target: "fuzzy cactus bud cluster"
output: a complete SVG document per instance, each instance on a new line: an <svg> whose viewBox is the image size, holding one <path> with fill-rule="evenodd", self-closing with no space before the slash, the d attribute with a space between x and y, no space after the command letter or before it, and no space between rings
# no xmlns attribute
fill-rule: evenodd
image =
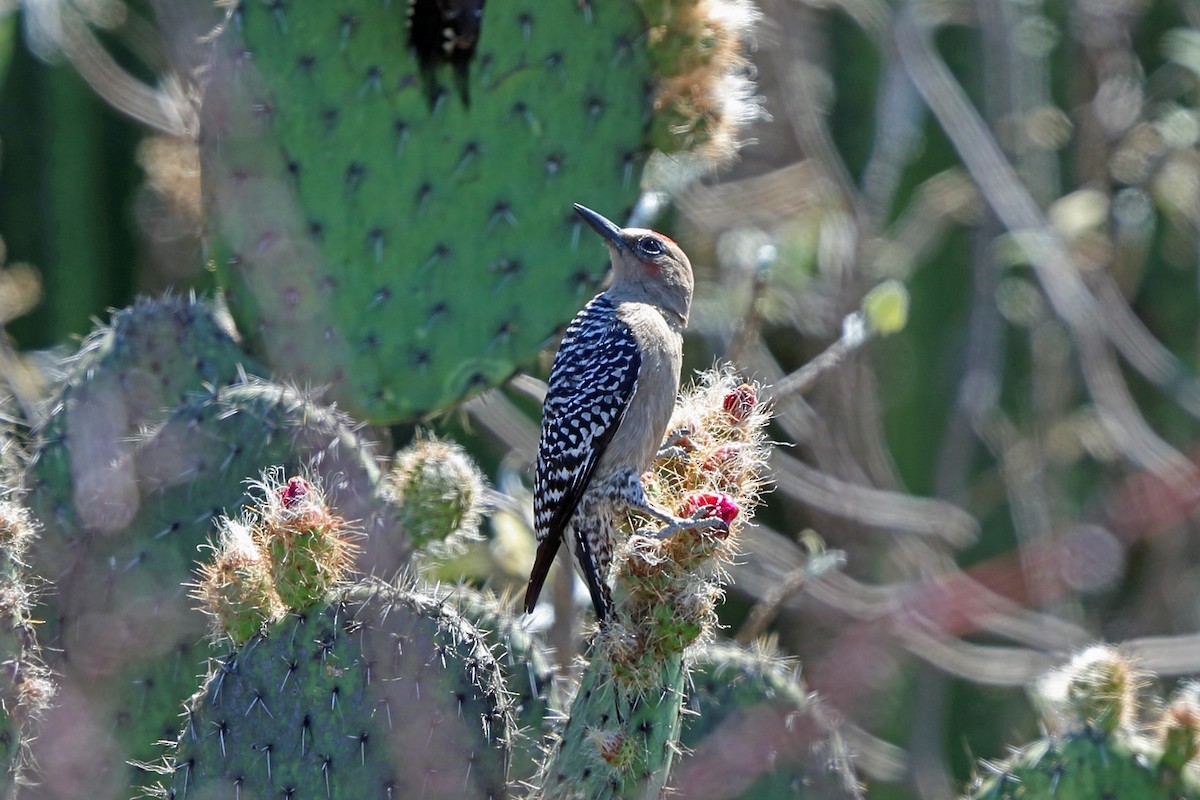
<svg viewBox="0 0 1200 800"><path fill-rule="evenodd" d="M299 476L283 480L278 470L269 470L251 487L258 499L239 520L225 518L219 521L213 559L202 566L193 593L213 620L215 637L229 636L238 646L259 632L263 626L283 617L290 610L300 610L322 601L329 591L345 581L357 549L344 521L330 511L319 486Z"/></svg>
<svg viewBox="0 0 1200 800"><path fill-rule="evenodd" d="M28 512L13 502L0 501L0 796L13 796L28 755L25 751L31 736L31 727L55 695L55 686L41 660L30 612L32 598L26 575L25 553L35 534L35 526Z"/></svg>
<svg viewBox="0 0 1200 800"><path fill-rule="evenodd" d="M731 372L713 370L704 374L678 403L669 430L688 433L680 439L681 454L662 460L643 480L652 501L682 517L718 517L726 524L696 532L684 532L663 539L639 534L630 537L623 550L616 576L619 622L605 631L606 640L611 646L615 676L637 686L657 674L656 665L667 652L679 652L702 637L714 625L723 567L736 553L737 534L759 500L768 451L764 431L770 414L759 400L759 387L739 381Z"/></svg>
<svg viewBox="0 0 1200 800"><path fill-rule="evenodd" d="M1038 685L1035 697L1044 703L1049 735L1018 750L1004 762L989 763L970 788L967 800L1054 800L1077 797L1138 798L1142 800L1195 800L1200 797L1195 760L1200 747L1200 706L1195 685L1184 685L1166 705L1150 689L1150 676L1137 670L1127 657L1109 645L1095 645L1075 655L1068 664L1046 676Z"/></svg>
<svg viewBox="0 0 1200 800"><path fill-rule="evenodd" d="M1160 732L1163 753L1161 762L1164 767L1176 774L1182 773L1185 766L1200 754L1200 685L1193 682L1184 685L1169 702L1163 712L1157 726Z"/></svg>
<svg viewBox="0 0 1200 800"><path fill-rule="evenodd" d="M402 523L409 538L415 547L435 556L453 555L468 541L477 538L481 514L484 483L481 473L464 449L455 443L420 435L412 445L398 453L388 481L393 499L399 504Z"/></svg>
<svg viewBox="0 0 1200 800"><path fill-rule="evenodd" d="M1078 653L1068 664L1046 676L1039 687L1042 699L1068 726L1082 724L1109 733L1119 729L1129 729L1137 709L1137 694L1145 679L1124 656L1111 646L1097 645Z"/></svg>
<svg viewBox="0 0 1200 800"><path fill-rule="evenodd" d="M739 147L738 134L745 124L762 113L755 96L746 51L747 40L760 14L748 0L641 0L648 21L650 52L657 78L652 135L653 144L665 153L690 151L696 158L719 165L732 159Z"/></svg>

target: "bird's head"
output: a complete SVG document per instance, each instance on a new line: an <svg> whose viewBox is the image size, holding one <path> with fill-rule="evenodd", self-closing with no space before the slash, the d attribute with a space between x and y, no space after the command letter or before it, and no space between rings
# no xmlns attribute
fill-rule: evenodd
<svg viewBox="0 0 1200 800"><path fill-rule="evenodd" d="M629 300L648 303L658 307L681 325L686 325L689 314L694 282L690 261L679 245L665 235L648 229L634 228L621 228L603 216L579 204L574 204L575 211L604 239L610 252L613 274L612 283L607 293L614 300Z"/></svg>

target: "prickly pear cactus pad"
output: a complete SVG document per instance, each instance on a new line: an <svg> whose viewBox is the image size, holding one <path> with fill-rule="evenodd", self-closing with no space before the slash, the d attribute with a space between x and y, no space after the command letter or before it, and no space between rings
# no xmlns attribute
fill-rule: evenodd
<svg viewBox="0 0 1200 800"><path fill-rule="evenodd" d="M632 0L491 0L484 8L479 37L466 63L423 65L411 47L403 2L296 0L287 3L237 2L216 43L201 115L202 180L210 251L239 328L274 370L307 384L331 386L332 398L356 417L381 424L445 408L476 390L500 383L532 359L548 338L576 312L607 268L603 252L587 244L570 204L578 199L619 218L635 200L657 97L650 41L677 55L658 59L669 74L683 71L715 86L729 77L731 59L705 50L704 8L724 2L684 2L689 14L654 9L656 36L649 36L642 6ZM682 101L661 100L680 125ZM689 141L709 140L709 134L689 130ZM672 98L696 93L678 86ZM669 35L686 15L680 36Z"/></svg>
<svg viewBox="0 0 1200 800"><path fill-rule="evenodd" d="M66 554L57 548L74 549L88 536L114 536L126 528L137 514L139 493L133 455L134 440L141 429L155 426L190 393L203 391L204 386L232 382L247 359L207 304L188 298L170 296L152 300L143 299L114 315L112 321L89 336L72 362L48 420L38 431L28 478L31 494L28 501L36 516L49 528L32 552L33 566L42 574L55 575L65 567Z"/></svg>
<svg viewBox="0 0 1200 800"><path fill-rule="evenodd" d="M515 608L515 602L508 602L465 586L456 588L448 599L483 635L489 647L500 663L509 693L517 731L510 744L511 755L509 776L510 784L527 782L534 776L548 738L552 735L566 705L564 681L556 675L550 653L537 637L529 632Z"/></svg>
<svg viewBox="0 0 1200 800"><path fill-rule="evenodd" d="M513 728L500 670L478 631L449 606L430 596L372 582L336 594L328 605L285 616L228 658L216 660L204 688L192 699L171 773L170 796L181 798L326 798L330 800L383 800L403 798L502 798L507 796L505 777L508 738Z"/></svg>
<svg viewBox="0 0 1200 800"><path fill-rule="evenodd" d="M1194 800L1200 796L1200 790L1190 777L1184 782L1164 778L1157 765L1154 755L1139 747L1134 740L1107 735L1098 729L1086 728L1065 735L1035 742L1006 762L986 767L987 773L968 795L969 800L1070 800L1074 798L1101 798L1113 800Z"/></svg>
<svg viewBox="0 0 1200 800"><path fill-rule="evenodd" d="M161 756L160 742L176 738L181 703L197 689L205 660L212 652L207 642L207 621L188 596L187 586L194 578L198 549L214 533L213 520L223 514L235 515L246 500L247 481L276 463L320 476L328 496L351 518L370 531L386 528L396 537L383 504L372 505L379 477L373 456L341 416L284 387L253 380L194 397L131 442L128 469L134 477L136 511L123 528L101 536L71 525L69 517L44 530L42 546L61 548L64 567L52 574L57 588L45 596L41 615L54 669L62 673L62 691L45 718L45 732L32 747L44 774L42 792L56 798L123 798L148 776L129 762L156 762Z"/></svg>
<svg viewBox="0 0 1200 800"><path fill-rule="evenodd" d="M819 699L808 691L796 666L781 659L762 643L750 649L715 641L693 656L680 740L685 752L673 771L671 787L679 796L701 800L767 800L802 797L811 800L862 800L863 796L851 766L852 759Z"/></svg>

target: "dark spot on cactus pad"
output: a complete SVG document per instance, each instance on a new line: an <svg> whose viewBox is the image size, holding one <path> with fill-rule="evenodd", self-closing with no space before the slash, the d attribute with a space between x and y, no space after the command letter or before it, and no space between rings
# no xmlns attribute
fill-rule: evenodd
<svg viewBox="0 0 1200 800"><path fill-rule="evenodd" d="M614 66L622 62L632 51L632 45L629 39L623 35L619 35L614 39L613 60Z"/></svg>
<svg viewBox="0 0 1200 800"><path fill-rule="evenodd" d="M286 19L284 13L286 9L286 0L269 0L268 9L272 14L278 28L282 33L287 31Z"/></svg>
<svg viewBox="0 0 1200 800"><path fill-rule="evenodd" d="M397 89L402 92L416 86L417 82L417 76L413 73L406 73L397 81Z"/></svg>
<svg viewBox="0 0 1200 800"><path fill-rule="evenodd" d="M458 174L473 161L480 151L479 144L475 141L468 141L464 148L458 164L454 173Z"/></svg>
<svg viewBox="0 0 1200 800"><path fill-rule="evenodd" d="M517 18L517 23L520 28L525 39L528 40L531 34L534 20L532 16L528 13L521 13Z"/></svg>
<svg viewBox="0 0 1200 800"><path fill-rule="evenodd" d="M409 130L407 122L401 119L397 119L393 124L393 129L396 140L397 154L401 151L408 138Z"/></svg>
<svg viewBox="0 0 1200 800"><path fill-rule="evenodd" d="M289 175L293 180L298 180L301 170L301 164L297 161L286 157L286 168Z"/></svg>
<svg viewBox="0 0 1200 800"><path fill-rule="evenodd" d="M336 108L326 108L320 112L320 117L324 125L326 134L332 134L337 124L339 113Z"/></svg>
<svg viewBox="0 0 1200 800"><path fill-rule="evenodd" d="M413 354L411 359L414 366L418 368L426 368L430 362L430 354L426 351L418 351Z"/></svg>
<svg viewBox="0 0 1200 800"><path fill-rule="evenodd" d="M443 108L445 102L449 96L449 91L441 86L431 87L429 93L431 111L435 114Z"/></svg>
<svg viewBox="0 0 1200 800"><path fill-rule="evenodd" d="M416 194L416 203L418 210L422 209L429 200L433 190L432 185L428 182L423 182L418 188Z"/></svg>
<svg viewBox="0 0 1200 800"><path fill-rule="evenodd" d="M381 227L376 227L369 230L366 240L366 247L373 255L376 263L380 263L383 258L383 251L385 234Z"/></svg>
<svg viewBox="0 0 1200 800"><path fill-rule="evenodd" d="M489 230L502 221L513 227L516 227L516 220L507 201L501 200L494 205L489 215L487 226Z"/></svg>
<svg viewBox="0 0 1200 800"><path fill-rule="evenodd" d="M342 49L344 49L350 36L353 34L358 24L358 19L356 15L347 12L340 15L339 20L339 34L341 38L341 43Z"/></svg>
<svg viewBox="0 0 1200 800"><path fill-rule="evenodd" d="M430 308L427 316L426 329L432 326L442 319L447 314L448 308L446 302L439 302Z"/></svg>
<svg viewBox="0 0 1200 800"><path fill-rule="evenodd" d="M372 65L367 69L364 85L364 89L372 89L376 91L380 91L382 86L382 71L378 66Z"/></svg>
<svg viewBox="0 0 1200 800"><path fill-rule="evenodd" d="M444 243L437 243L430 256L421 266L418 270L418 276L423 276L426 272L437 264L451 255L451 249Z"/></svg>
<svg viewBox="0 0 1200 800"><path fill-rule="evenodd" d="M298 72L307 75L311 74L315 66L316 58L314 54L302 54L297 60L296 68Z"/></svg>
<svg viewBox="0 0 1200 800"><path fill-rule="evenodd" d="M557 176L562 164L562 157L557 154L552 154L546 158L544 164L546 178L553 178Z"/></svg>
<svg viewBox="0 0 1200 800"><path fill-rule="evenodd" d="M502 259L499 261L495 262L489 266L490 271L498 275L499 279L493 289L498 290L502 287L511 279L521 274L523 268L521 261L514 259Z"/></svg>
<svg viewBox="0 0 1200 800"><path fill-rule="evenodd" d="M592 283L594 279L591 273L585 269L581 268L574 272L567 281L573 290L577 291L586 287Z"/></svg>
<svg viewBox="0 0 1200 800"><path fill-rule="evenodd" d="M367 307L370 308L374 308L383 304L390 300L392 295L390 288L385 286L376 291Z"/></svg>
<svg viewBox="0 0 1200 800"><path fill-rule="evenodd" d="M363 348L366 350L373 350L379 345L379 338L377 334L370 334L363 338Z"/></svg>
<svg viewBox="0 0 1200 800"><path fill-rule="evenodd" d="M346 186L348 193L352 194L356 193L360 186L366 175L366 168L361 162L353 161L347 167L345 175Z"/></svg>
<svg viewBox="0 0 1200 800"><path fill-rule="evenodd" d="M435 74L439 64L450 64L454 70L457 87L463 104L468 105L469 66L474 58L484 18L485 0L410 0L408 11L409 42L420 62L431 106L436 108L444 99L445 90L437 84Z"/></svg>
<svg viewBox="0 0 1200 800"><path fill-rule="evenodd" d="M324 226L319 220L310 220L307 225L309 238L319 243L322 239L324 234Z"/></svg>
<svg viewBox="0 0 1200 800"><path fill-rule="evenodd" d="M591 768L585 767L580 775L581 779L586 780L590 777L591 773Z"/></svg>

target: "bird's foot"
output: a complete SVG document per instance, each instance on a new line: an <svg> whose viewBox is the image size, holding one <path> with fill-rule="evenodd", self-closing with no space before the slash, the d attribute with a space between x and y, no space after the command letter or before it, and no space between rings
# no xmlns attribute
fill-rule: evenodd
<svg viewBox="0 0 1200 800"><path fill-rule="evenodd" d="M680 532L689 531L715 530L722 533L728 534L728 525L722 518L715 516L713 507L705 507L696 511L690 518L668 518L668 524L656 529L651 527L640 529L639 534L658 539L665 539Z"/></svg>
<svg viewBox="0 0 1200 800"><path fill-rule="evenodd" d="M670 432L656 454L655 460L664 460L672 458L678 458L686 460L688 453L687 440L691 433L690 429L686 427L680 427Z"/></svg>

